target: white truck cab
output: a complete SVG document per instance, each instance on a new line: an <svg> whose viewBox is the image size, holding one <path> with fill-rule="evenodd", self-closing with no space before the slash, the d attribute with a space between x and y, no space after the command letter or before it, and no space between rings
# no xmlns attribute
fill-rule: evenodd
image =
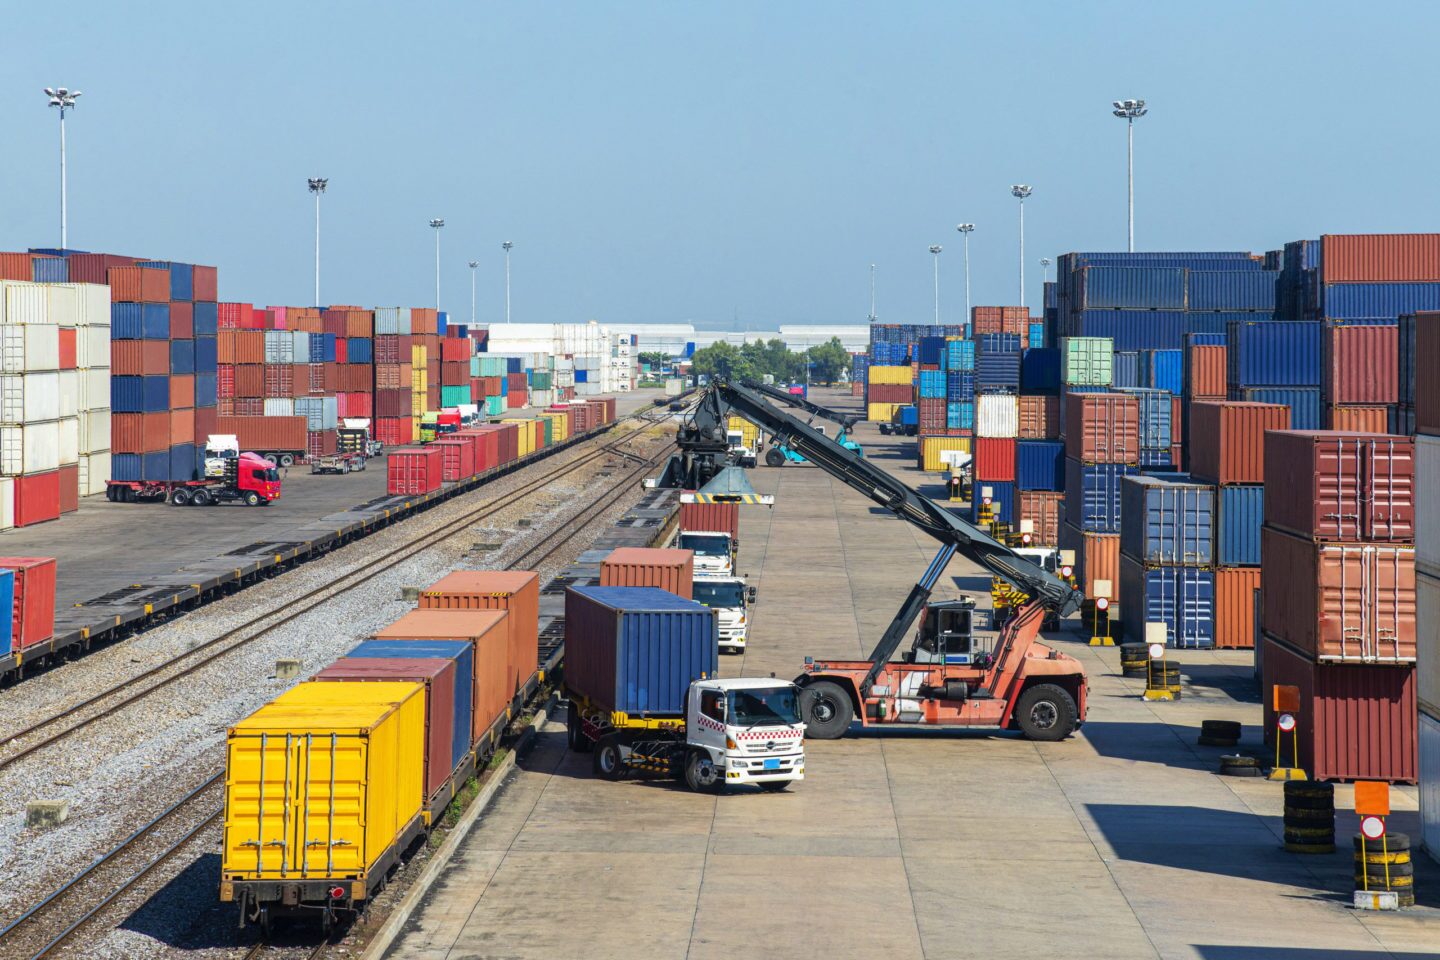
<svg viewBox="0 0 1440 960"><path fill-rule="evenodd" d="M238 459L240 453L237 435L224 435L212 434L207 437L205 448L205 478L224 478L226 471L227 462Z"/></svg>
<svg viewBox="0 0 1440 960"><path fill-rule="evenodd" d="M757 466L757 451L745 442L744 432L740 430L727 430L728 457L731 463L742 468Z"/></svg>
<svg viewBox="0 0 1440 960"><path fill-rule="evenodd" d="M764 678L696 681L691 687L687 701L686 727L688 752L684 773L687 785L694 790L752 783L774 792L804 778L804 726L798 713L798 689L793 683Z"/></svg>
<svg viewBox="0 0 1440 960"><path fill-rule="evenodd" d="M693 572L695 577L729 577L735 574L734 545L729 533L721 531L683 531L677 537L676 548L694 551Z"/></svg>
<svg viewBox="0 0 1440 960"><path fill-rule="evenodd" d="M757 590L752 586L748 587L742 578L721 576L715 577L696 578L693 585L693 599L716 611L718 626L718 645L721 652L741 653L745 650L748 631L748 605L754 602Z"/></svg>

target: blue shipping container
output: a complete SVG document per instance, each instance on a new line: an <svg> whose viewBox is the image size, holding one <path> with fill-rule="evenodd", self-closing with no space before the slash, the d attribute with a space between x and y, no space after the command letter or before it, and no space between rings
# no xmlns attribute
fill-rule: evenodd
<svg viewBox="0 0 1440 960"><path fill-rule="evenodd" d="M370 364L373 360L373 341L368 338L350 338L347 344L347 362L357 364Z"/></svg>
<svg viewBox="0 0 1440 960"><path fill-rule="evenodd" d="M1188 277L1188 309L1194 311L1260 311L1272 313L1276 305L1276 294L1279 272L1267 270L1206 271L1191 270Z"/></svg>
<svg viewBox="0 0 1440 960"><path fill-rule="evenodd" d="M1022 347L1020 335L1011 333L987 333L979 335L975 342L977 343L976 351L978 356L989 354L1018 354Z"/></svg>
<svg viewBox="0 0 1440 960"><path fill-rule="evenodd" d="M169 476L164 479L178 482L199 479L199 474L196 468L197 461L196 452L196 444L173 444L169 451Z"/></svg>
<svg viewBox="0 0 1440 960"><path fill-rule="evenodd" d="M1260 530L1263 523L1263 485L1227 485L1219 488L1217 508L1216 534L1218 562L1223 566L1257 566L1261 564Z"/></svg>
<svg viewBox="0 0 1440 960"><path fill-rule="evenodd" d="M146 303L141 305L142 325L141 334L142 338L154 340L168 340L170 336L170 313L169 304Z"/></svg>
<svg viewBox="0 0 1440 960"><path fill-rule="evenodd" d="M1061 351L1057 348L1032 347L1023 351L1020 368L1020 385L1023 392L1045 394L1058 393L1061 383Z"/></svg>
<svg viewBox="0 0 1440 960"><path fill-rule="evenodd" d="M200 372L195 375L195 407L216 407L217 395L217 374L213 372Z"/></svg>
<svg viewBox="0 0 1440 960"><path fill-rule="evenodd" d="M1117 351L1113 354L1112 369L1112 382L1114 387L1118 389L1127 389L1142 388L1146 386L1142 376L1141 354L1137 351Z"/></svg>
<svg viewBox="0 0 1440 960"><path fill-rule="evenodd" d="M1065 448L1063 441L1041 440L1019 440L1016 445L1016 486L1021 491L1060 491L1064 489L1065 475L1064 458Z"/></svg>
<svg viewBox="0 0 1440 960"><path fill-rule="evenodd" d="M1045 346L1045 323L1042 321L1031 321L1028 326L1028 346L1032 348L1039 348ZM1053 284L1047 284L1047 287L1053 287Z"/></svg>
<svg viewBox="0 0 1440 960"><path fill-rule="evenodd" d="M211 301L196 301L193 305L193 333L195 337L206 336L212 337L218 335L218 303Z"/></svg>
<svg viewBox="0 0 1440 960"><path fill-rule="evenodd" d="M1329 319L1379 318L1396 318L1402 314L1440 309L1440 283L1339 283L1323 285L1322 290L1322 307L1324 316Z"/></svg>
<svg viewBox="0 0 1440 960"><path fill-rule="evenodd" d="M1067 458L1065 462L1065 521L1086 532L1099 533L1119 533L1121 528L1121 480L1138 472L1136 466L1120 464L1083 464L1078 460Z"/></svg>
<svg viewBox="0 0 1440 960"><path fill-rule="evenodd" d="M953 402L969 402L974 400L975 394L975 375L973 370L955 371L946 371L946 400Z"/></svg>
<svg viewBox="0 0 1440 960"><path fill-rule="evenodd" d="M1179 349L1146 351L1144 362L1148 370L1146 385L1155 389L1167 391L1173 395L1178 396L1183 392L1184 353Z"/></svg>
<svg viewBox="0 0 1440 960"><path fill-rule="evenodd" d="M1214 561L1214 488L1207 485L1191 482L1172 482L1153 476L1136 475L1122 480L1121 535L1121 552L1145 564L1207 566Z"/></svg>
<svg viewBox="0 0 1440 960"><path fill-rule="evenodd" d="M206 336L198 337L193 341L194 345L195 369L197 373L215 373L218 368L218 356L217 341L215 337Z"/></svg>
<svg viewBox="0 0 1440 960"><path fill-rule="evenodd" d="M918 411L916 407L912 405L904 405L899 408L900 424L908 426L918 426ZM972 407L972 421L973 419L973 405Z"/></svg>
<svg viewBox="0 0 1440 960"><path fill-rule="evenodd" d="M1172 422L1173 406L1173 397L1168 391L1145 388L1123 388L1118 391L1136 396L1139 408L1140 445L1143 449L1168 451L1171 445L1175 426Z"/></svg>
<svg viewBox="0 0 1440 960"><path fill-rule="evenodd" d="M932 399L944 399L946 395L947 384L945 371L936 370L920 370L918 380L918 395L923 398Z"/></svg>
<svg viewBox="0 0 1440 960"><path fill-rule="evenodd" d="M989 488L991 495L990 511L992 519L1009 523L1015 520L1015 484L1011 482L991 481L977 481L974 485L974 492L972 496L972 507L970 519L973 524L979 522L981 510L983 505L982 488Z"/></svg>
<svg viewBox="0 0 1440 960"><path fill-rule="evenodd" d="M1200 328L1208 330L1210 322L1205 314L1192 314L1174 311L1136 311L1089 310L1073 314L1063 335L1070 336L1105 337L1112 339L1116 350L1176 349L1181 348L1184 334Z"/></svg>
<svg viewBox="0 0 1440 960"><path fill-rule="evenodd" d="M946 369L953 371L973 371L975 363L975 341L967 339L953 339L947 340Z"/></svg>
<svg viewBox="0 0 1440 960"><path fill-rule="evenodd" d="M1080 289L1079 308L1088 310L1124 308L1182 310L1186 308L1186 271L1182 269L1159 267L1093 267L1084 267L1080 275Z"/></svg>
<svg viewBox="0 0 1440 960"><path fill-rule="evenodd" d="M0 609L7 610L13 610L14 602L14 579L15 575L13 569L2 569L0 573ZM7 655L12 651L13 643L13 617L2 617L0 621L0 656Z"/></svg>
<svg viewBox="0 0 1440 960"><path fill-rule="evenodd" d="M1214 646L1214 575L1212 571L1193 567L1145 568L1123 552L1120 559L1120 597L1121 615L1126 635L1133 640L1144 641L1145 622L1160 622L1166 625L1168 646L1179 648L1210 648Z"/></svg>
<svg viewBox="0 0 1440 960"><path fill-rule="evenodd" d="M944 363L946 347L946 341L944 337L926 336L920 338L918 343L919 357L919 362L923 364L934 364L938 366Z"/></svg>
<svg viewBox="0 0 1440 960"><path fill-rule="evenodd" d="M1296 386L1319 386L1321 378L1321 325L1313 322L1231 322L1227 332L1227 383L1247 387Z"/></svg>
<svg viewBox="0 0 1440 960"><path fill-rule="evenodd" d="M976 359L975 381L977 390L996 388L1006 388L1018 391L1020 379L1020 366L1021 356L1018 352L1002 353L982 353Z"/></svg>
<svg viewBox="0 0 1440 960"><path fill-rule="evenodd" d="M1322 415L1321 395L1319 387L1303 388L1286 388L1265 387L1261 388L1243 388L1237 391L1231 391L1234 399L1256 402L1281 404L1289 407L1291 411L1290 428L1296 430L1309 430L1322 429Z"/></svg>
<svg viewBox="0 0 1440 960"><path fill-rule="evenodd" d="M169 342L170 354L170 374L175 375L193 374L195 370L195 353L193 340L173 340Z"/></svg>
<svg viewBox="0 0 1440 960"><path fill-rule="evenodd" d="M127 302L112 303L111 312L111 338L121 340L142 339L144 335L143 322L144 304Z"/></svg>
<svg viewBox="0 0 1440 960"><path fill-rule="evenodd" d="M572 587L566 592L565 686L604 708L639 715L684 716L686 692L694 680L715 676L718 666L718 637L714 612L701 604L654 587L586 587Z"/></svg>
<svg viewBox="0 0 1440 960"><path fill-rule="evenodd" d="M467 641L406 640L367 640L350 651L346 656L356 658L404 658L452 660L455 664L455 708L452 730L453 745L452 758L456 767L472 745L474 645Z"/></svg>
<svg viewBox="0 0 1440 960"><path fill-rule="evenodd" d="M32 262L32 281L39 283L49 282L64 283L69 282L68 260L62 257L36 257Z"/></svg>
<svg viewBox="0 0 1440 960"><path fill-rule="evenodd" d="M111 408L115 413L128 413L161 412L169 409L169 376L112 376L111 381Z"/></svg>
<svg viewBox="0 0 1440 960"><path fill-rule="evenodd" d="M169 270L170 279L170 299L174 301L189 301L193 299L193 265L175 262L146 261L136 264L142 267L161 268Z"/></svg>
<svg viewBox="0 0 1440 960"><path fill-rule="evenodd" d="M947 402L947 429L973 430L975 405L973 401L964 401L960 402ZM913 407L905 408L914 411Z"/></svg>

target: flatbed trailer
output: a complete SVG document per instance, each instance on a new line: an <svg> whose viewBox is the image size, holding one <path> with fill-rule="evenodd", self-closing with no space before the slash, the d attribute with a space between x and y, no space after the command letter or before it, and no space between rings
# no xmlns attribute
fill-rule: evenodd
<svg viewBox="0 0 1440 960"><path fill-rule="evenodd" d="M310 462L310 474L337 474L342 475L366 469L367 458L363 453L353 452L346 452L312 458Z"/></svg>

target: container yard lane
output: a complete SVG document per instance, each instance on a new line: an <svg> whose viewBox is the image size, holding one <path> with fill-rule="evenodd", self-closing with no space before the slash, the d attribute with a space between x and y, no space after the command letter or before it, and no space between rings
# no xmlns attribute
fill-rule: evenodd
<svg viewBox="0 0 1440 960"><path fill-rule="evenodd" d="M1118 650L1085 645L1075 621L1047 639L1083 661L1091 679L1089 718L1078 736L1055 744L980 733L920 732L807 742L806 779L785 794L744 792L713 799L653 778L606 782L592 776L590 756L568 753L563 720L551 721L384 956L398 958L727 958L746 954L838 958L1230 957L1434 955L1436 909L1422 905L1398 915L1352 911L1349 845L1333 856L1298 856L1282 850L1280 784L1215 775L1221 749L1195 745L1202 719L1243 721L1242 751L1263 755L1250 650L1170 650L1184 677L1184 699L1157 703L1139 698L1145 681L1120 677ZM934 553L932 543L812 467L793 465L749 471L757 491L775 495L774 508L743 507L739 568L759 590L746 652L720 661L722 676L795 676L805 656L864 657ZM914 439L884 436L869 422L855 432L868 458L939 498L940 476L915 469ZM934 595L938 600L968 592L988 609L989 579L976 567L956 560ZM1418 835L1415 790L1395 788L1391 828ZM859 401L817 389L818 402L845 410ZM1339 785L1335 807L1349 810L1350 787ZM1417 889L1440 882L1419 864Z"/></svg>

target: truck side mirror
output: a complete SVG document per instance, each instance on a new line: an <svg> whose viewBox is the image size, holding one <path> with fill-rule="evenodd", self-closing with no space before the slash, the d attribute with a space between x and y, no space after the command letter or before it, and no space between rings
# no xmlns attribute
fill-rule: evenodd
<svg viewBox="0 0 1440 960"><path fill-rule="evenodd" d="M757 589L754 585L747 588L747 602L752 603L756 602L757 593Z"/></svg>

